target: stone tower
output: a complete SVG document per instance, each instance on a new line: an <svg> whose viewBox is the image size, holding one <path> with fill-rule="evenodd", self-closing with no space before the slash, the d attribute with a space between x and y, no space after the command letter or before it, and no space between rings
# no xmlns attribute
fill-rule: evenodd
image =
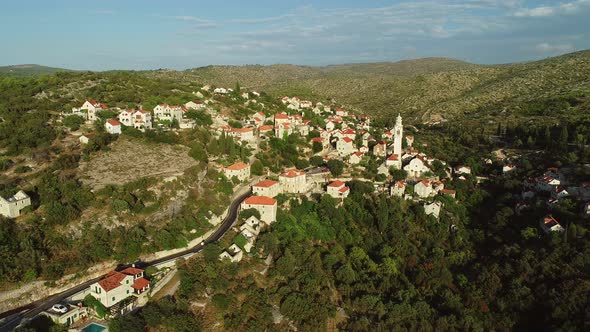
<svg viewBox="0 0 590 332"><path fill-rule="evenodd" d="M401 161L402 153L403 128L402 122L402 118L400 114L398 114L398 115L394 129L394 146L393 153L398 155L399 160Z"/></svg>

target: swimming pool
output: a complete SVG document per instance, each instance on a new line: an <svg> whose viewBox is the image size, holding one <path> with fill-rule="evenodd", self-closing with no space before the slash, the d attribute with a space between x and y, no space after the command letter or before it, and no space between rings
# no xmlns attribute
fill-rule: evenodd
<svg viewBox="0 0 590 332"><path fill-rule="evenodd" d="M106 328L106 327L102 325L95 323L91 323L85 327L80 331L85 332L101 332L107 329Z"/></svg>

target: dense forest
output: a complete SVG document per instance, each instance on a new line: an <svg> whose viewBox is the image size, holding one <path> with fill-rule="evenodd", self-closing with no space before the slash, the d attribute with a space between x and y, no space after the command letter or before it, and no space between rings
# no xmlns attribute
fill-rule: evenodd
<svg viewBox="0 0 590 332"><path fill-rule="evenodd" d="M519 172L504 175L497 171L498 165L482 166L479 158L496 145L482 132L449 125L419 132L432 154L442 154L454 162L473 163L475 172L493 176L486 182L478 184L475 177L448 182L446 187L457 190L457 200L447 197L437 198L445 204L439 221L426 215L421 205L374 192L373 186L359 181L348 182L352 192L340 208L337 201L327 196L288 200L279 211L278 221L259 237L254 255L239 264L218 261L218 253L230 242L209 245L201 256L180 264L182 283L176 295L150 304L138 314L114 319L112 331L143 331L145 327L186 331L206 328L221 320L226 330L285 330L293 327L305 331L318 331L333 327L353 331L381 330L583 330L589 327L590 286L589 282L590 248L587 220L580 216L578 203L567 200L550 212L568 226L565 233L546 235L539 230L539 220L547 211L544 206L536 205L520 211L515 208L521 193L522 179L540 173L547 167L588 161L587 147L568 143L567 130L582 136L583 126L532 127L518 126L498 129L505 144L514 145L527 136L534 137L530 149L548 149L540 155L522 153ZM569 161L570 152L579 157ZM583 171L575 169L577 176L583 176ZM268 268L264 261L267 257L271 260Z"/></svg>

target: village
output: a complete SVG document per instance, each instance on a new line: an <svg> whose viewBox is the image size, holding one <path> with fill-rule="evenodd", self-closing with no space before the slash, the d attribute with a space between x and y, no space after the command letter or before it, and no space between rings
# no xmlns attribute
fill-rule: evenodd
<svg viewBox="0 0 590 332"><path fill-rule="evenodd" d="M262 230L276 222L279 209L287 208L288 202L278 198L306 196L309 200L318 195L328 195L341 205L351 192L347 182L354 180L370 183L378 194L385 194L421 206L424 212L435 223L445 211L445 199L458 200L457 191L446 187L451 180L467 181L471 177L477 182L486 177L474 177L471 167L463 165L449 166L446 161L433 158L419 150L429 142L422 141L414 132L406 133L401 115L396 116L394 127L378 128L372 125L371 117L350 112L342 108L292 97L281 97L277 110L256 100L260 93L253 91L239 94L245 106L256 105L259 110L242 119L232 119L217 112L212 106L216 102L199 92L194 93L196 98L181 105L158 104L152 110L136 109L115 109L95 100L85 100L81 106L63 113L64 116L80 116L87 125L77 139L82 145L90 144L94 136L92 129L100 114L105 111L115 112L118 116L104 120L104 130L111 135L122 135L128 127L144 132L152 130L186 130L196 127L195 121L186 116L188 112L202 112L212 117L212 124L208 127L215 137L228 136L253 151L272 137L284 140L295 133L308 142L300 151L304 155L321 159L321 165L311 165L303 169L285 168L278 173L265 168L263 175L254 175L251 171L252 164L243 161L227 164L209 161L210 165L218 170L237 187L250 187L253 194L241 202L239 210L253 212L234 227L236 235L234 242L219 255L219 259L237 263L252 253L256 239ZM57 304L43 314L60 324L72 325L101 311L100 318L126 313L146 303L151 295L155 280L147 278L144 270L132 266L120 271L113 271L104 278L88 287L84 294L96 298L96 306L92 308L81 306L81 296L66 304ZM516 205L517 212L536 206L541 198L548 210L565 198L574 197L582 201L590 201L590 184L568 181L559 169L551 168L536 178L522 180L522 198ZM14 197L0 198L0 214L9 218L18 218L31 204L31 198L23 191L19 191ZM548 211L539 222L539 227L544 233L562 232L566 229ZM362 171L370 160L377 161L379 180L362 177ZM501 173L508 175L519 169L518 162L508 162L501 165ZM232 93L232 89L205 87L201 89L215 95L226 95ZM326 165L331 159L342 162L343 170L334 174ZM583 215L590 215L590 202L584 204ZM488 165L493 162L488 159L481 162Z"/></svg>

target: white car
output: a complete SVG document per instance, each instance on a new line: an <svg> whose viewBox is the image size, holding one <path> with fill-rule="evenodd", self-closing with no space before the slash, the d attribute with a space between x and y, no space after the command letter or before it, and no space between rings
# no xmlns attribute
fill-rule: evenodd
<svg viewBox="0 0 590 332"><path fill-rule="evenodd" d="M55 304L52 306L52 310L56 312L62 313L66 313L68 310L69 309L65 306L61 304Z"/></svg>

